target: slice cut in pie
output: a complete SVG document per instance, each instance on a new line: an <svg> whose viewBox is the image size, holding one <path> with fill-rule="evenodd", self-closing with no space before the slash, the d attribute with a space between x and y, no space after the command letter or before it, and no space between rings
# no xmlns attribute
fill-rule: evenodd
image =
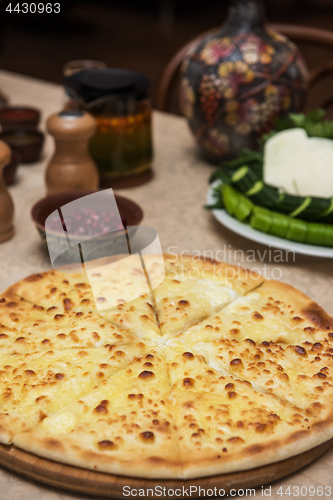
<svg viewBox="0 0 333 500"><path fill-rule="evenodd" d="M325 419L331 417L333 401L333 344L327 341L311 343L306 341L298 345L269 342L265 341L259 344L249 339L244 342L240 342L236 340L223 339L207 344L198 344L195 349L207 356L209 364L217 370L227 371L231 375L250 382L257 388L263 391L275 394L279 398L301 408L310 414Z"/></svg>
<svg viewBox="0 0 333 500"><path fill-rule="evenodd" d="M114 325L131 333L143 339L150 340L160 337L160 332L154 310L152 294L150 292L129 302L122 303L115 307L98 311L101 316ZM70 292L67 297L71 304L71 310L78 311L96 311L97 307L91 289L90 284L85 284ZM99 303L104 303L104 297L97 297L100 299Z"/></svg>
<svg viewBox="0 0 333 500"><path fill-rule="evenodd" d="M215 312L219 311L229 303L234 301L238 297L259 286L263 281L262 277L255 273L245 269L227 265L220 262L212 262L204 259L176 258L170 255L165 257L166 276L164 282L153 291L155 299L156 309L162 335L174 336L186 330L193 325L203 320Z"/></svg>
<svg viewBox="0 0 333 500"><path fill-rule="evenodd" d="M173 416L174 404L171 394L165 360L154 350L149 350L146 355L136 359L124 369L120 371L86 394L44 420L38 429L17 434L13 442L18 446L51 459L63 461L83 467L122 475L126 470L126 475L157 477L181 477L182 466L179 455L178 436Z"/></svg>
<svg viewBox="0 0 333 500"><path fill-rule="evenodd" d="M51 349L96 347L108 344L128 344L137 342L138 337L118 328L111 324L95 312L76 312L72 311L59 313L57 308L52 307L46 310L41 306L34 305L23 299L19 299L17 295L5 293L0 298L0 315L1 319L0 330L0 353L18 354Z"/></svg>
<svg viewBox="0 0 333 500"><path fill-rule="evenodd" d="M92 286L86 273L68 272L64 273L53 271L43 273L33 275L10 287L8 293L17 298L22 298L38 307L51 310L52 314L62 314L70 312L97 312L108 321L115 326L145 340L152 340L161 336L154 310L151 291L132 300L110 308L98 310L98 306L107 304L109 299L107 293L101 295L96 291L96 300L93 293L94 276L92 276ZM102 278L102 286L104 293L107 286L112 286L111 279L107 273ZM31 288L38 288L36 296L32 293ZM101 274L96 272L90 274Z"/></svg>
<svg viewBox="0 0 333 500"><path fill-rule="evenodd" d="M147 478L194 478L251 469L291 457L317 446L333 437L333 319L303 293L279 282L265 280L254 273L238 267L188 256L165 255L165 279L158 287L146 290L143 278L147 272L151 283L160 283L164 271L154 258L145 258L146 270L142 271L138 261L128 270L123 256L90 264L89 273L52 271L32 276L14 285L0 296L0 441L56 461L108 473ZM130 296L136 289L137 297L109 308L105 308L121 291L122 298ZM120 261L118 275L110 264ZM134 277L137 273L140 282L137 290Z"/></svg>
<svg viewBox="0 0 333 500"><path fill-rule="evenodd" d="M228 305L224 309L192 327L177 338L181 342L189 343L206 342L223 338L232 339L243 341L250 339L256 342L272 341L297 344L306 341L312 342L333 338L333 319L319 306L301 292L290 286L276 281L266 280L263 284L252 292L238 298Z"/></svg>
<svg viewBox="0 0 333 500"><path fill-rule="evenodd" d="M49 415L96 387L118 370L129 364L139 353L143 354L147 347L140 342L129 346L119 346L109 345L92 349L61 349L22 355L5 355L1 356L0 389L0 441L4 443L10 443L14 435L23 430L32 428L39 424Z"/></svg>
<svg viewBox="0 0 333 500"><path fill-rule="evenodd" d="M256 467L274 461L282 460L292 453L300 453L316 442L322 442L327 439L328 421L324 423L298 407L253 385L248 380L241 380L222 369L217 371L208 364L203 356L195 356L189 350L175 355L171 352L169 366L172 393L177 403L174 412L175 420L179 435L179 444L184 477L189 478L197 476L200 469L200 475L218 474L221 470L228 472Z"/></svg>

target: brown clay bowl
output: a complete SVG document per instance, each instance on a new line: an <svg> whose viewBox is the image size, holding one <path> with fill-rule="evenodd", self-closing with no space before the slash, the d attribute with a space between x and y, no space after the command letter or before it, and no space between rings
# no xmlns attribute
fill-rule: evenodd
<svg viewBox="0 0 333 500"><path fill-rule="evenodd" d="M38 109L28 107L18 106L12 106L10 107L6 107L0 110L0 124L2 128L2 132L8 129L15 129L36 128L39 122L40 118L40 113Z"/></svg>
<svg viewBox="0 0 333 500"><path fill-rule="evenodd" d="M44 141L44 134L41 132L33 129L31 130L25 129L5 130L0 134L0 138L9 145L11 149L19 153L21 159L21 163L30 163L38 161L40 156Z"/></svg>
<svg viewBox="0 0 333 500"><path fill-rule="evenodd" d="M66 192L62 192L49 195L39 201L32 207L31 216L43 241L46 241L45 222L48 216L58 209L70 202L93 193L93 191L70 191ZM133 201L115 193L115 197L121 218L123 222L124 226L133 226L129 231L135 232L135 227L139 225L143 218L143 210ZM119 239L116 234L112 239L112 248L110 248L110 239L107 243L106 248L98 237L92 238L89 243L85 257L89 259L103 257L118 253L123 253L123 241L122 232L118 231ZM48 245L51 241L53 252L58 255L62 254L66 257L66 251L68 248L67 239L64 231L48 231ZM82 239L80 236L71 237L71 244L81 243ZM68 252L67 260L62 261L72 263L72 254ZM94 246L94 239L96 243Z"/></svg>
<svg viewBox="0 0 333 500"><path fill-rule="evenodd" d="M16 151L12 151L12 157L10 162L3 170L3 177L6 185L8 186L14 183L15 182L16 174L17 169L20 162L20 156Z"/></svg>

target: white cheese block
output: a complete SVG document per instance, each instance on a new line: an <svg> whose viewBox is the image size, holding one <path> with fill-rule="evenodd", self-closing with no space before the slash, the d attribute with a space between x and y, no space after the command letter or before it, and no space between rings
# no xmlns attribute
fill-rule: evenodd
<svg viewBox="0 0 333 500"><path fill-rule="evenodd" d="M329 139L314 137L308 137L304 129L296 128L280 132L275 135L266 142L264 150L264 181L268 184L272 185L290 194L305 196L329 197L333 196L333 140Z"/></svg>

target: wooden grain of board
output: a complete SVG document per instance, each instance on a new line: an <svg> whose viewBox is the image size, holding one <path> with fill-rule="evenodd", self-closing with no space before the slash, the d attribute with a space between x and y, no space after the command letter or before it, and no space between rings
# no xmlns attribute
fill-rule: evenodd
<svg viewBox="0 0 333 500"><path fill-rule="evenodd" d="M303 453L285 460L250 470L215 476L184 480L155 480L112 475L94 471L82 469L48 460L26 452L17 448L13 445L6 445L0 444L0 465L34 480L59 489L64 489L72 492L93 495L108 498L126 498L123 493L124 485L134 489L153 489L157 486L168 489L197 487L197 492L200 488L211 489L224 489L227 494L232 489L239 489L254 488L275 481L296 471L309 464L327 451L333 444L332 439L320 445ZM149 494L149 498L166 498L169 496L153 495ZM197 498L199 494L192 493L191 498ZM187 498L181 495L176 498Z"/></svg>

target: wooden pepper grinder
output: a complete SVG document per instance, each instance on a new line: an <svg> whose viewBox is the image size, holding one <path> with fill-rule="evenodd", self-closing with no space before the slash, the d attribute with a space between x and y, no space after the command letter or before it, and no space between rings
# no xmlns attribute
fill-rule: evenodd
<svg viewBox="0 0 333 500"><path fill-rule="evenodd" d="M13 221L14 215L14 207L12 199L7 189L3 176L3 170L6 165L10 162L12 153L10 147L4 142L0 140L0 242L9 239L13 235L14 231Z"/></svg>
<svg viewBox="0 0 333 500"><path fill-rule="evenodd" d="M64 191L79 190L85 190L96 191L98 188L99 179L97 167L91 158L88 151L88 142L90 138L94 133L96 128L96 121L88 112L68 110L51 115L48 119L46 124L48 132L55 138L55 151L46 171L46 183L48 194Z"/></svg>

